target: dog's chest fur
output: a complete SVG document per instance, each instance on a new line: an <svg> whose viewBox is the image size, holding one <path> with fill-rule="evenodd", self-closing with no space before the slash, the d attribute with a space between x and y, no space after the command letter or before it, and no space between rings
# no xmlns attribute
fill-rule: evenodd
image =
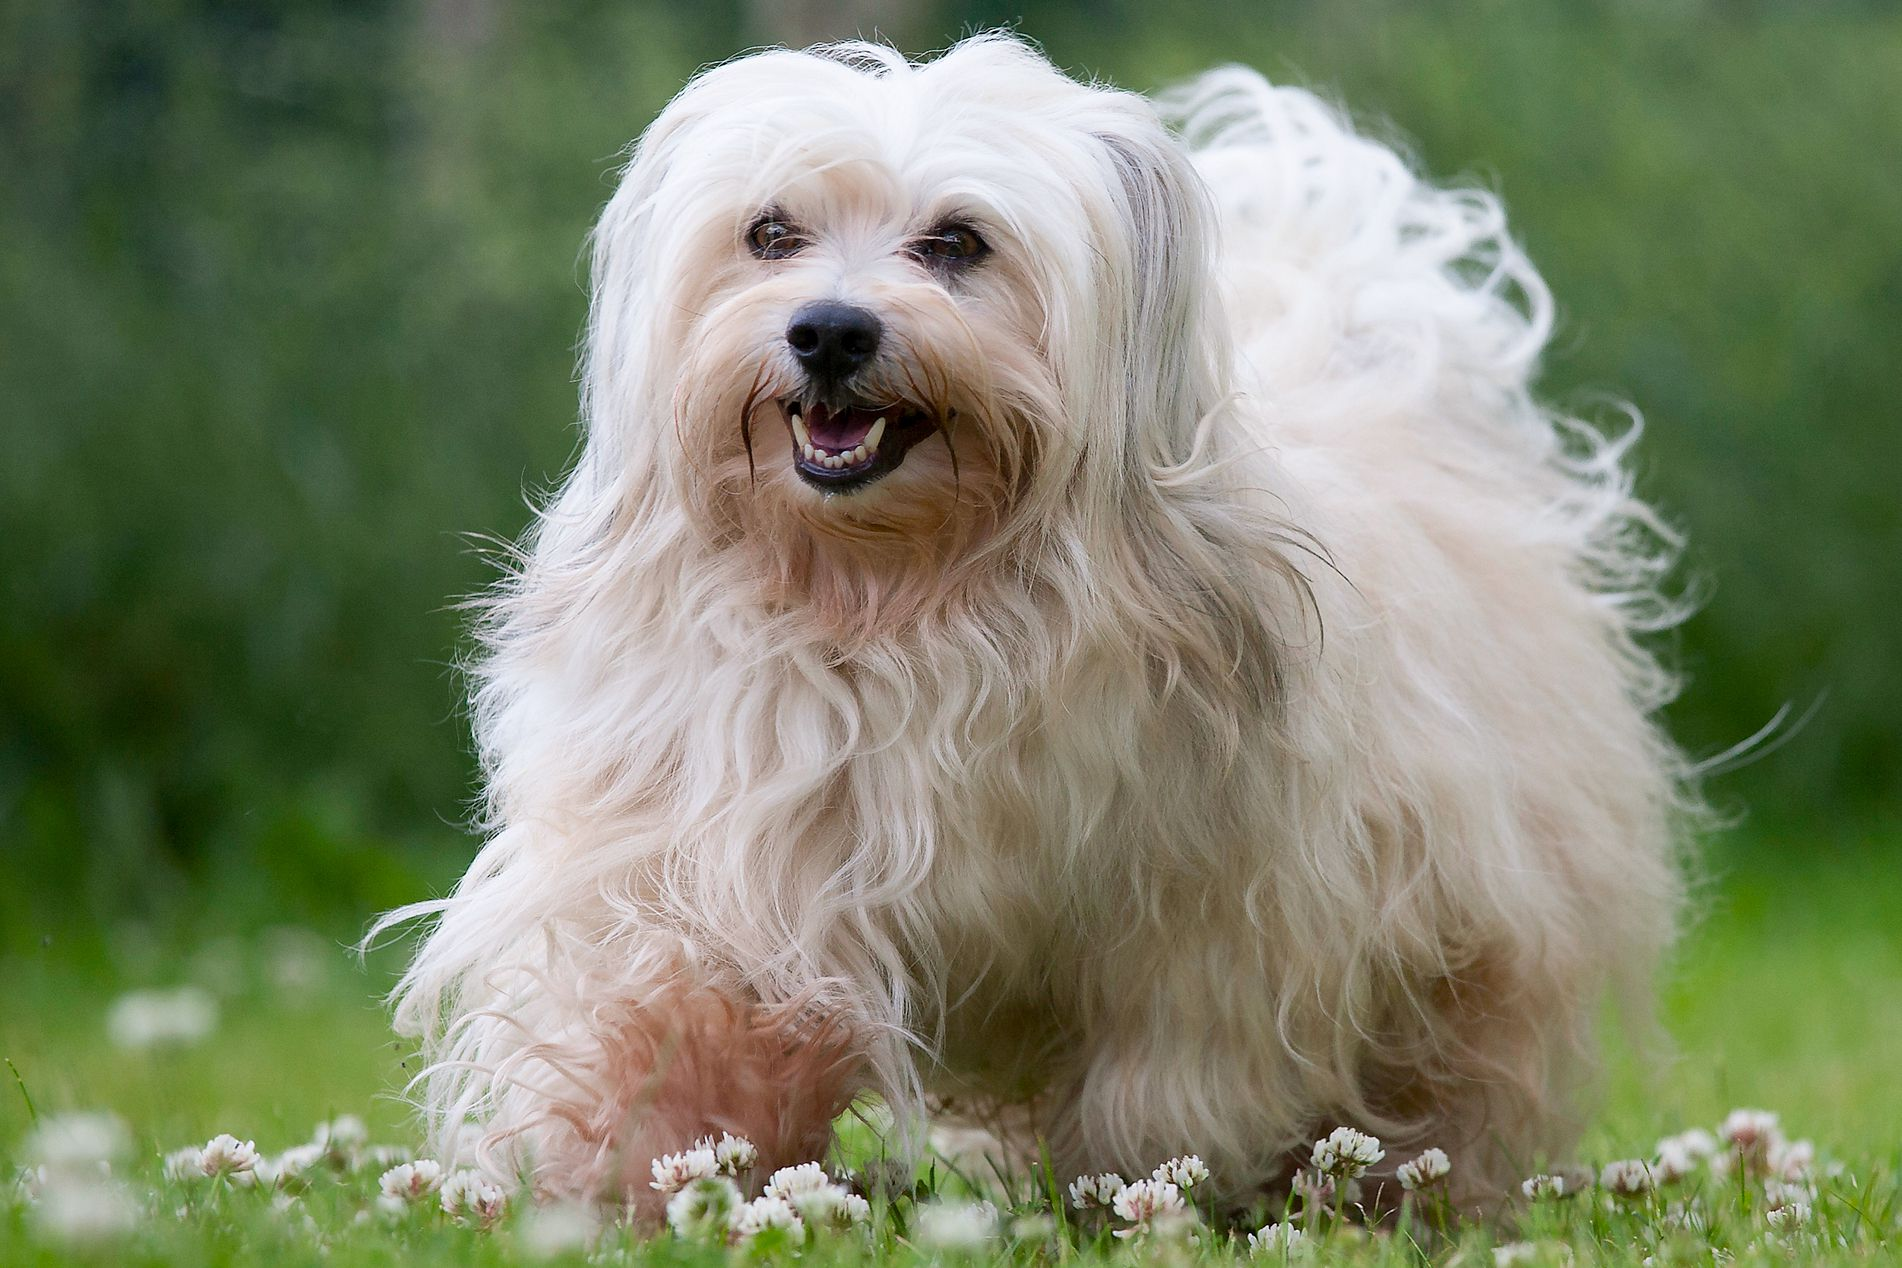
<svg viewBox="0 0 1902 1268"><path fill-rule="evenodd" d="M1185 919L1227 884L1235 840L1226 773L1218 775L1173 704L1158 701L1126 647L1098 638L1004 649L992 641L893 639L827 663L788 664L742 687L753 708L823 727L835 744L784 746L792 777L775 825L749 848L797 854L803 893L851 895L855 909L831 925L830 943L841 967L861 960L865 942L881 943L901 958L910 981L935 985L912 998L906 1021L915 1034L935 1040L946 1065L986 1087L1022 1086L1061 1062L1061 1048L1096 1024L1121 946L1154 946L1156 923ZM689 715L705 733L688 746L705 751L729 708L715 693ZM986 660L1013 655L1021 660L1013 674ZM788 858L764 868L784 874Z"/></svg>

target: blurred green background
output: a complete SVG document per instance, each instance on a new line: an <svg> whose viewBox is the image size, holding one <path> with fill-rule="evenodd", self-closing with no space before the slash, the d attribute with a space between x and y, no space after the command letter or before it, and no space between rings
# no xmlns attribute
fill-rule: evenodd
<svg viewBox="0 0 1902 1268"><path fill-rule="evenodd" d="M374 910L447 884L473 849L461 827L473 769L454 670L464 624L454 605L494 574L481 541L519 533L531 492L556 481L575 444L573 364L585 299L580 247L626 145L695 68L756 44L880 27L915 52L975 27L1015 23L1067 68L1147 91L1226 59L1316 87L1412 148L1428 171L1497 188L1563 304L1546 384L1556 402L1589 411L1625 397L1648 416L1641 486L1691 538L1686 578L1707 600L1670 649L1692 681L1670 722L1693 753L1712 754L1756 731L1787 702L1812 718L1773 755L1711 784L1715 801L1817 851L1888 832L1902 814L1902 409L1902 5L1801 0L1516 0L1494 3L1173 3L539 4L521 0L374 0L329 4L153 0L131 5L18 1L0 8L0 849L0 952L86 928L179 929L293 921L347 933Z"/></svg>

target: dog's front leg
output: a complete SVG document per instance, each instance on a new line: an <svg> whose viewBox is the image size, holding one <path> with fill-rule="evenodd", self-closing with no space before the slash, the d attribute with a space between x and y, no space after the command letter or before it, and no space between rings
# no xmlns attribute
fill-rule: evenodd
<svg viewBox="0 0 1902 1268"><path fill-rule="evenodd" d="M595 980L596 975L555 974L550 968L519 980L508 996L468 1015L457 1048L471 1060L479 1117L484 1118L481 1150L494 1169L521 1171L539 1196L627 1202L643 1215L656 1215L663 1197L651 1185L653 1159L725 1132L756 1144L758 1172L825 1156L833 1122L859 1088L861 1055L842 1013L807 997L769 1003L721 976L681 969L641 982Z"/></svg>

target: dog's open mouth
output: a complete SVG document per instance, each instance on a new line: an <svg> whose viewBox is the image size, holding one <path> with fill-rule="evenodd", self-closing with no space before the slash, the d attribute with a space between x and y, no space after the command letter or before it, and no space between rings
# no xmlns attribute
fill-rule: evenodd
<svg viewBox="0 0 1902 1268"><path fill-rule="evenodd" d="M791 433L794 469L808 484L834 493L858 489L897 469L908 450L937 430L938 423L930 413L905 401L889 405L852 405L835 408L825 403L790 398L779 402Z"/></svg>

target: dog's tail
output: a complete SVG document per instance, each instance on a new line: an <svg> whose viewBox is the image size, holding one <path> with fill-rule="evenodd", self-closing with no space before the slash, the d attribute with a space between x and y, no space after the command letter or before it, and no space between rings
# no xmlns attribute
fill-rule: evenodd
<svg viewBox="0 0 1902 1268"><path fill-rule="evenodd" d="M1276 86L1246 67L1224 66L1162 97L1163 115L1187 143L1214 207L1219 239L1217 278L1241 359L1242 385L1269 406L1243 415L1269 430L1260 443L1281 450L1380 447L1399 437L1443 464L1462 464L1479 485L1523 489L1550 535L1570 550L1631 634L1673 627L1695 605L1691 597L1665 590L1683 543L1676 532L1633 494L1627 459L1642 427L1635 409L1617 405L1612 430L1544 409L1531 391L1555 319L1551 292L1509 230L1500 198L1485 189L1439 187L1416 173L1396 149L1357 131L1344 113L1304 89ZM1647 656L1635 655L1632 684L1646 705L1661 705L1675 690L1675 680Z"/></svg>
<svg viewBox="0 0 1902 1268"><path fill-rule="evenodd" d="M1343 113L1304 89L1275 86L1247 67L1223 67L1208 73L1163 98L1163 109L1189 146L1215 205L1221 242L1220 276L1232 319L1252 363L1280 389L1316 375L1337 380L1378 369L1384 395L1410 373L1425 385L1454 372L1474 375L1510 390L1528 381L1553 325L1553 303L1546 285L1508 232L1499 198L1477 189L1442 189L1418 177L1396 149L1357 132Z"/></svg>

